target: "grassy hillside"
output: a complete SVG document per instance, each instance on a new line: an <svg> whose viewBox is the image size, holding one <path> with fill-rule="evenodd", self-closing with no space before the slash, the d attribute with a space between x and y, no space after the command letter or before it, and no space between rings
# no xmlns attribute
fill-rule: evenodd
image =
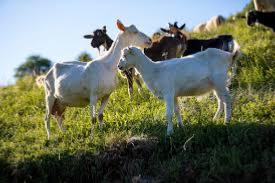
<svg viewBox="0 0 275 183"><path fill-rule="evenodd" d="M235 21L229 21L224 25L218 28L217 30L210 33L195 34L191 37L208 38L221 34L231 34L239 44L241 46L242 56L238 61L238 75L235 81L236 81L240 84L245 85L251 84L255 88L270 86L274 87L275 71L275 35L272 30L265 27L261 25L253 27L248 27L246 24L245 19L239 19Z"/></svg>
<svg viewBox="0 0 275 183"><path fill-rule="evenodd" d="M105 125L102 131L96 128L93 139L90 138L90 116L88 107L83 109L71 108L66 111L64 124L66 129L65 133L60 133L55 120L51 120L52 139L47 141L44 126L44 91L36 87L31 78L25 78L14 85L0 89L0 182L87 182L128 182L132 181L171 182L273 182L275 178L275 110L274 87L275 34L263 27L248 28L243 19L235 22L228 22L215 32L208 34L201 34L191 35L195 37L210 37L217 34L232 33L242 47L243 57L239 60L238 74L231 89L234 101L233 106L233 117L231 122L228 126L223 125L223 119L213 122L212 118L217 106L215 98L211 95L199 101L194 98L180 99L181 113L185 123L185 128L176 128L173 137L166 137L165 109L163 102L155 98L145 89L141 96L136 91L132 103L129 99L125 82L121 80L119 88L113 93L105 111Z"/></svg>

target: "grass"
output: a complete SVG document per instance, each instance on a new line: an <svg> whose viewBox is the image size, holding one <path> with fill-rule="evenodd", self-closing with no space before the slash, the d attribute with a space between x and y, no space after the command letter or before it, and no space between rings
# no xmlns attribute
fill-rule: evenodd
<svg viewBox="0 0 275 183"><path fill-rule="evenodd" d="M242 47L243 57L239 60L238 74L234 81L231 89L233 97L233 117L230 125L223 125L223 120L211 121L217 106L215 99L211 94L199 101L194 98L180 99L181 113L185 123L184 128L177 128L174 122L175 133L170 137L166 136L165 108L163 102L157 99L147 90L140 95L136 91L132 103L129 98L125 81L121 81L119 88L113 93L104 113L105 125L102 131L96 127L92 140L90 134L90 115L88 107L84 108L70 108L66 111L64 124L66 129L65 133L60 132L55 121L51 120L52 138L47 142L44 126L44 91L36 87L31 78L24 78L11 86L0 88L0 182L132 182L146 181L153 182L275 182L275 120L274 78L275 42L274 33L263 27L248 28L242 19L235 22L228 22L215 32L208 34L195 34L194 37L210 37L216 34L232 33Z"/></svg>
<svg viewBox="0 0 275 183"><path fill-rule="evenodd" d="M135 176L139 175L166 182L172 182L180 180L181 175L189 179L203 182L207 181L234 180L259 178L267 181L271 179L274 166L275 138L274 113L275 103L273 91L253 91L249 95L242 88L234 92L234 107L232 123L226 127L221 120L216 122L211 121L216 108L216 100L210 96L198 102L194 97L186 100L181 99L182 114L185 121L189 121L184 128L175 128L175 133L171 138L167 138L165 134L166 128L163 103L155 98L146 90L142 96L136 94L132 103L130 102L125 85L121 86L113 95L106 109L105 117L106 123L102 131L96 128L93 139L90 138L90 120L88 107L84 109L70 108L66 113L65 125L67 129L65 133L61 133L53 119L51 124L52 134L51 140L47 141L43 122L44 108L43 92L26 79L21 81L16 85L1 89L0 96L1 106L9 106L1 108L0 117L1 145L0 152L3 181L9 181L13 180L30 182L67 181L110 181L116 179L128 182ZM131 148L127 150L131 137L142 137L143 146L139 149ZM193 138L185 145L186 140L193 136ZM140 146L141 141L137 141L137 146Z"/></svg>

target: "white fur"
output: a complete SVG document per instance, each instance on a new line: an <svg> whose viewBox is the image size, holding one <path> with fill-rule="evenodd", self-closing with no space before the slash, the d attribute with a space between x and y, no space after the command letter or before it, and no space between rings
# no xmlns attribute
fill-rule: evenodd
<svg viewBox="0 0 275 183"><path fill-rule="evenodd" d="M220 15L216 16L215 16L208 20L207 22L203 23L200 24L194 27L193 32L199 33L202 32L207 31L211 31L215 29L223 23L224 23L225 19Z"/></svg>
<svg viewBox="0 0 275 183"><path fill-rule="evenodd" d="M118 67L123 70L134 66L139 72L150 91L157 97L164 100L166 104L166 115L168 123L167 132L168 136L173 133L173 127L172 122L173 110L176 115L179 127L183 125L179 110L177 98L179 96L195 96L204 94L213 90L218 100L218 109L214 117L214 119L218 118L222 112L222 108L225 107L225 123L228 123L231 117L231 99L228 90L226 86L228 77L227 72L233 61L233 55L235 56L239 51L239 47L236 48L233 53L226 52L215 48L211 48L199 53L185 57L172 59L167 61L153 62L138 49L134 47L128 49L124 49L123 54L123 58L119 63Z"/></svg>
<svg viewBox="0 0 275 183"><path fill-rule="evenodd" d="M96 104L98 100L101 100L101 106L98 113L103 116L103 111L107 103L109 96L113 92L117 85L117 80L116 76L117 72L117 65L121 56L121 50L126 47L132 45L144 48L151 45L150 38L140 31L133 25L127 27L123 27L126 29L120 33L111 47L103 56L91 62L85 63L74 61L71 62L57 63L50 69L45 78L46 104L46 109L45 126L47 133L49 139L50 135L50 125L49 121L52 110L57 108L61 111L64 111L67 106L78 107L82 107L90 104L93 122L96 118ZM62 127L62 122L63 116L57 112L53 113L57 117L59 126ZM102 119L99 118L100 122L100 126L102 126Z"/></svg>
<svg viewBox="0 0 275 183"><path fill-rule="evenodd" d="M198 33L199 33L204 31L206 26L206 23L202 23L198 25L193 28L193 32Z"/></svg>

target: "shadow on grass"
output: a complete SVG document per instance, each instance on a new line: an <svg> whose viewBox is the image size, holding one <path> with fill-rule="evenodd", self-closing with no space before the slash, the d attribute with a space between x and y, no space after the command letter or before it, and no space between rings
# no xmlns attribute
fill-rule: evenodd
<svg viewBox="0 0 275 183"><path fill-rule="evenodd" d="M4 160L0 158L1 177L0 181L7 182L270 182L274 181L275 163L275 127L271 125L266 125L253 123L231 124L227 126L207 123L207 125L197 124L190 124L180 129L175 129L175 133L170 137L165 137L165 125L156 123L147 123L142 131L134 127L129 127L133 134L146 134L149 138L134 138L114 143L97 154L89 152L80 152L74 153L67 151L57 154L48 154L31 159L27 159L20 162L15 166L10 164Z"/></svg>

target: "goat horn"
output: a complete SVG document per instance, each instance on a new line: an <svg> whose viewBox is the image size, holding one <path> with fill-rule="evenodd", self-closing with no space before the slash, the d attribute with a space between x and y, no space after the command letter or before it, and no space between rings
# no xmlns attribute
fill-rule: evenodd
<svg viewBox="0 0 275 183"><path fill-rule="evenodd" d="M185 27L185 24L184 24L178 29L182 29L181 30Z"/></svg>
<svg viewBox="0 0 275 183"><path fill-rule="evenodd" d="M178 23L176 20L174 23L174 27L177 28L178 28L177 22Z"/></svg>
<svg viewBox="0 0 275 183"><path fill-rule="evenodd" d="M169 30L162 28L159 29L164 32L169 33Z"/></svg>
<svg viewBox="0 0 275 183"><path fill-rule="evenodd" d="M93 34L89 35L84 35L83 37L87 39L92 39L93 38Z"/></svg>

